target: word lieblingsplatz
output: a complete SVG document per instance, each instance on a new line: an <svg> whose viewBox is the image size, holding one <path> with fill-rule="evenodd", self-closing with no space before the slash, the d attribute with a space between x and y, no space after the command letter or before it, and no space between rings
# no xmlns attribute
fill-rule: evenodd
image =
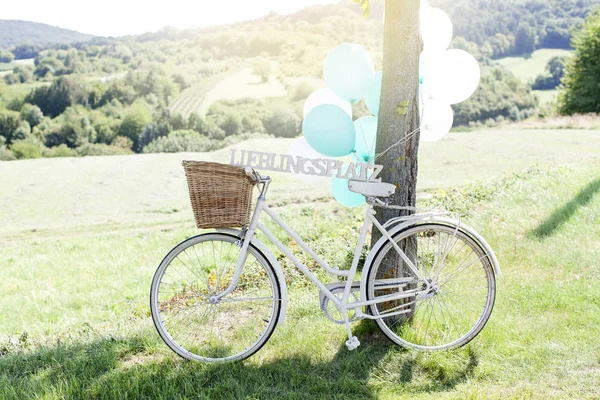
<svg viewBox="0 0 600 400"><path fill-rule="evenodd" d="M365 163L356 162L345 163L344 161L324 158L315 159L306 157L246 150L240 150L238 159L238 149L231 149L231 160L229 164L239 166L247 166L261 170L291 173L316 176L330 177L334 176L341 179L362 181L381 182L381 178L378 177L384 166Z"/></svg>

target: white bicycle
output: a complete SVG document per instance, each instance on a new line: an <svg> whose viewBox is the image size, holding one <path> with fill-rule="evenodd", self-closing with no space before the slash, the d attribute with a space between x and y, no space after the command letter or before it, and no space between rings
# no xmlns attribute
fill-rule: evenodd
<svg viewBox="0 0 600 400"><path fill-rule="evenodd" d="M359 340L351 333L351 323L365 318L374 320L384 334L395 344L420 350L443 350L465 345L481 331L491 315L496 293L495 275L501 271L492 249L479 234L445 212L429 212L391 219L382 225L375 218L375 207L392 207L383 199L392 195L396 187L386 183L349 181L349 189L367 197L365 217L350 270L332 268L304 243L267 205L266 196L271 179L260 175L253 170L245 170L261 188L250 223L240 230L222 229L190 238L173 248L162 261L153 278L150 299L153 321L162 339L178 355L191 360L211 362L242 360L254 354L269 340L278 322L284 321L288 300L286 283L282 269L273 253L254 236L258 229L320 289L321 308L329 319L346 326L348 337L346 344L350 350L359 346ZM277 224L328 273L337 277L341 281L323 284L259 219L264 212ZM359 260L370 224L383 235L369 253L357 281Z"/></svg>

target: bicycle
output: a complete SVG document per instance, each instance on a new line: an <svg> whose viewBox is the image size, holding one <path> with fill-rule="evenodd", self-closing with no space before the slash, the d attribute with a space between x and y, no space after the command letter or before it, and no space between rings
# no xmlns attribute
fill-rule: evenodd
<svg viewBox="0 0 600 400"><path fill-rule="evenodd" d="M254 236L258 230L319 288L321 309L332 322L345 324L348 336L346 344L351 351L361 344L351 330L351 323L363 319L373 319L385 336L398 345L420 350L431 351L460 347L472 340L484 327L493 309L496 290L495 276L500 273L500 267L490 246L479 234L446 212L425 212L391 219L382 225L375 217L375 207L409 208L390 205L386 199L394 193L395 186L387 183L349 181L349 189L366 196L368 206L350 270L343 270L332 267L319 257L267 204L266 197L271 180L246 167L242 170L245 178L261 188L250 220L240 229L222 228L187 239L171 250L159 265L152 282L150 300L152 318L159 334L168 347L180 356L191 360L213 362L242 360L256 353L270 338L277 324L284 321L288 300L286 283L281 266L272 252ZM264 212L325 270L343 281L324 284L259 220ZM354 280L370 224L383 235L367 255L358 281Z"/></svg>

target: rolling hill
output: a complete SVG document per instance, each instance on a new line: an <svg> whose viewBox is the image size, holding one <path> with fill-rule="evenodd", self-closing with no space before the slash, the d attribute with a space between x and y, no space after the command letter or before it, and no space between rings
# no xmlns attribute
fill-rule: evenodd
<svg viewBox="0 0 600 400"><path fill-rule="evenodd" d="M4 49L24 43L41 46L45 45L54 44L72 43L86 41L94 37L94 36L41 23L17 20L0 20L0 49Z"/></svg>

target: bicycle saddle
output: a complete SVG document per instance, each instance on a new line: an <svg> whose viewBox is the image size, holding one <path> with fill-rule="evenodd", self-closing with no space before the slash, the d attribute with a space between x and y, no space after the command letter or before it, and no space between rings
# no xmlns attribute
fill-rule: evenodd
<svg viewBox="0 0 600 400"><path fill-rule="evenodd" d="M348 187L350 191L364 195L366 197L388 197L395 193L396 188L393 184L381 182L374 182L362 181L350 180L348 183Z"/></svg>

